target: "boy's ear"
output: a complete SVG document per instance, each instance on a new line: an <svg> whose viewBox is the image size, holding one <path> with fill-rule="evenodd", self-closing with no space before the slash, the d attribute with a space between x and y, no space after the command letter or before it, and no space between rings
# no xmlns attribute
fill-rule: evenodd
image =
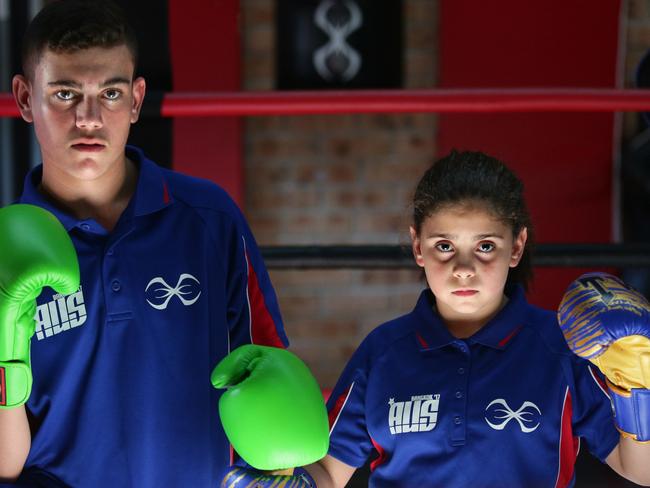
<svg viewBox="0 0 650 488"><path fill-rule="evenodd" d="M419 267L424 267L424 263L422 255L421 246L421 242L419 237L415 229L410 225L409 229L412 245L412 251L416 262Z"/></svg>
<svg viewBox="0 0 650 488"><path fill-rule="evenodd" d="M513 244L512 252L510 261L509 266L513 268L517 266L521 260L525 249L525 245L527 241L527 228L523 227L519 233L515 238Z"/></svg>
<svg viewBox="0 0 650 488"><path fill-rule="evenodd" d="M146 85L145 81L143 77L139 77L134 80L132 86L132 92L131 123L135 123L139 119L139 115L141 110L145 95L146 89Z"/></svg>
<svg viewBox="0 0 650 488"><path fill-rule="evenodd" d="M12 92L22 118L29 123L33 122L33 117L31 104L32 100L31 93L31 83L22 75L15 75L12 80Z"/></svg>

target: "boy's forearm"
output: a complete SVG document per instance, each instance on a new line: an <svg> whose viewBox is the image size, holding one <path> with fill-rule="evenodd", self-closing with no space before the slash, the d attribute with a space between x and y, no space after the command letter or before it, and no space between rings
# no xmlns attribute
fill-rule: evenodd
<svg viewBox="0 0 650 488"><path fill-rule="evenodd" d="M13 481L18 478L23 468L29 452L31 444L31 435L28 421L24 405L9 409L0 409L0 481Z"/></svg>

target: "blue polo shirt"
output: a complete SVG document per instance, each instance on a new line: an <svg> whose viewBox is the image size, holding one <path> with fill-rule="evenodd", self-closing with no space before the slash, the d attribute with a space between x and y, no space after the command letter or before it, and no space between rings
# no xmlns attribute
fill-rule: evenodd
<svg viewBox="0 0 650 488"><path fill-rule="evenodd" d="M582 440L594 455L603 461L620 440L614 425L610 402L598 371L569 351L553 313L528 305L522 288L514 288L507 305L482 329L466 340L453 338L435 311L433 294L424 290L412 312L380 326L370 333L350 360L328 402L331 429L329 454L349 465L358 467L371 460L370 485L376 487L418 486L435 487L564 487L573 485L575 460Z"/></svg>
<svg viewBox="0 0 650 488"><path fill-rule="evenodd" d="M31 349L33 390L27 405L35 430L25 472L43 470L73 487L151 487L174 486L197 487L218 486L224 469L230 464L231 452L218 416L219 392L210 385L210 372L218 361L239 345L252 342L283 347L287 345L276 297L252 234L234 202L215 184L160 168L133 147L126 151L139 170L136 192L111 233L93 220L79 220L57 208L37 191L43 169L37 168L27 176L21 202L42 206L56 215L70 234L80 261L81 287L76 293L60 297L47 287L39 298Z"/></svg>

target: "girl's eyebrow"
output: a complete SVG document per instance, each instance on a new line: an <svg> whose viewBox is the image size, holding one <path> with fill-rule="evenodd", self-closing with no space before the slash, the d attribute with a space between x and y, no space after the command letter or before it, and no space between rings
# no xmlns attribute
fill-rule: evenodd
<svg viewBox="0 0 650 488"><path fill-rule="evenodd" d="M503 240L505 238L501 234L495 233L491 233L479 234L473 237L474 240L480 240L490 238L495 239L499 239ZM439 238L451 240L454 240L458 238L458 236L453 234L437 233L432 233L434 234L427 235L427 239L435 238Z"/></svg>

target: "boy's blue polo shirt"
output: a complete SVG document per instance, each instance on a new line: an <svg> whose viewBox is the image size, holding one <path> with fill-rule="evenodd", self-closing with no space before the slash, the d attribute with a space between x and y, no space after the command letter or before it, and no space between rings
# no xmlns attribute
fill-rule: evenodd
<svg viewBox="0 0 650 488"><path fill-rule="evenodd" d="M614 426L610 401L602 386L600 373L569 351L553 313L529 305L521 288L514 288L506 306L476 334L465 340L452 337L434 309L434 298L429 290L423 291L413 312L380 326L370 333L352 357L328 402L331 430L329 454L351 466L360 466L371 458L370 486L483 487L566 487L574 484L574 464L582 438L595 456L603 461L618 443L619 435Z"/></svg>
<svg viewBox="0 0 650 488"><path fill-rule="evenodd" d="M140 170L135 195L110 234L94 220L79 220L58 209L38 192L42 169L38 167L27 176L21 202L42 206L55 214L67 229L78 253L81 275L81 290L69 296L57 296L47 287L39 298L31 355L34 384L27 406L36 426L25 470L42 469L74 487L107 487L218 486L223 470L230 464L230 448L217 415L220 392L211 387L210 374L216 363L238 345L252 342L283 347L287 345L276 297L252 234L238 208L223 190L211 183L159 168L135 148L127 148L127 154Z"/></svg>

